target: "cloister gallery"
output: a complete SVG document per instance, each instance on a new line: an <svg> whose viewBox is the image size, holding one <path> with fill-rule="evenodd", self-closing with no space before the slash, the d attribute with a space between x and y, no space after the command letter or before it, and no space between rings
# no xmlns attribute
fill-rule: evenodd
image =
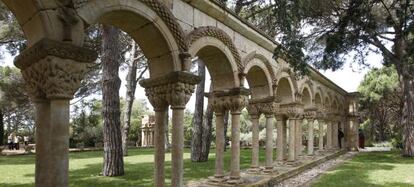
<svg viewBox="0 0 414 187"><path fill-rule="evenodd" d="M231 184L238 184L243 182L240 177L240 146L239 117L242 109L247 108L253 122L253 136L251 172L278 172L272 169L275 162L295 165L302 154L313 155L328 150L338 150L337 128L344 128L345 138L344 144L347 150L356 150L358 122L356 107L357 94L345 91L311 67L309 75L298 79L283 58L272 59L273 52L278 43L233 14L214 0L73 0L2 0L14 14L24 32L27 42L27 48L15 58L15 65L20 69L28 85L30 95L36 107L36 158L35 183L37 187L56 186L63 187L68 186L68 170L69 102L79 87L84 75L88 68L97 58L96 52L83 47L85 36L84 29L96 23L113 25L128 33L141 47L148 61L151 78L140 81L155 112L156 123L154 128L155 168L154 174L155 186L164 186L165 174L164 119L169 106L172 110L172 186L183 186L183 118L186 105L200 78L190 73L192 59L197 57L205 63L211 76L216 124L216 155L214 176L210 178L211 182ZM223 114L226 110L231 112L231 168L228 176L223 170L224 138ZM266 155L265 170L259 170L259 135L258 118L263 114L266 118ZM309 127L307 153L303 153L302 138L302 121L307 121ZM273 148L273 127L275 123L277 131L276 155L274 161ZM314 126L319 129L319 135L313 132ZM318 145L318 153L314 149L314 144ZM245 89L245 79L250 89ZM314 137L318 137L318 143L314 142Z"/></svg>

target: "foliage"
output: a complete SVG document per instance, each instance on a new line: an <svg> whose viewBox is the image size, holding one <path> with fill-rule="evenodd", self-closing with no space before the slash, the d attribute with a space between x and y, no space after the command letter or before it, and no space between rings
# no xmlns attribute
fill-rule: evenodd
<svg viewBox="0 0 414 187"><path fill-rule="evenodd" d="M132 107L131 120L131 125L128 136L130 141L137 142L138 140L138 133L142 132L140 130L142 122L142 119L144 115L149 115L150 113L149 109L147 105L148 105L147 101L144 99L135 99L135 100ZM121 106L124 105L125 105L125 100L122 99L121 102ZM123 115L125 115L125 113L120 114ZM120 117L123 118L123 116Z"/></svg>
<svg viewBox="0 0 414 187"><path fill-rule="evenodd" d="M401 89L399 86L398 76L395 69L392 65L391 67L384 67L380 69L374 69L367 73L357 90L360 92L360 104L361 110L365 113L368 118L361 126L366 133L367 142L380 142L390 140L391 138L401 140L401 116L403 103L402 102Z"/></svg>
<svg viewBox="0 0 414 187"><path fill-rule="evenodd" d="M4 67L0 66L0 110L2 111L5 124L6 128L6 133L17 132L18 135L33 135L34 131L34 121L33 117L34 112L32 103L30 101L25 89L25 83L22 77L20 72L17 68L13 67Z"/></svg>
<svg viewBox="0 0 414 187"><path fill-rule="evenodd" d="M26 41L24 38L23 33L13 14L9 11L7 7L0 0L0 47L3 46L7 49L7 51L14 55L25 48L26 47L25 43ZM0 54L0 59L1 57L1 52Z"/></svg>
<svg viewBox="0 0 414 187"><path fill-rule="evenodd" d="M100 144L102 145L103 141L103 137L102 133L103 129L103 124L101 112L102 110L102 103L98 100L94 99L89 102L82 101L79 105L74 105L71 116L72 118L70 125L71 132L70 137L70 147L75 147L78 145L83 145L86 147L93 147Z"/></svg>

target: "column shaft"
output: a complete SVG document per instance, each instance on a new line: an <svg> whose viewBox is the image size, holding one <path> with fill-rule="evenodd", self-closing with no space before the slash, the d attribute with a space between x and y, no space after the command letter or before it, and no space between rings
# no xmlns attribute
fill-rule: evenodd
<svg viewBox="0 0 414 187"><path fill-rule="evenodd" d="M223 113L216 113L218 112L215 113L216 117L216 153L215 158L215 177L218 178L223 178L224 176L224 170L223 172L224 166L224 151L225 141L224 126L224 122Z"/></svg>
<svg viewBox="0 0 414 187"><path fill-rule="evenodd" d="M315 120L312 119L308 120L308 145L307 145L308 147L307 152L308 150L308 155L313 155L314 153L314 121Z"/></svg>
<svg viewBox="0 0 414 187"><path fill-rule="evenodd" d="M283 144L283 160L287 160L288 148L288 136L287 138L288 131L287 124L287 120L284 119L282 120L283 128L282 140Z"/></svg>
<svg viewBox="0 0 414 187"><path fill-rule="evenodd" d="M154 165L155 163L154 170L154 186L158 187L162 187L165 186L165 170L164 172L165 166L165 124L164 124L167 112L168 112L167 108L163 109L157 110L155 112L156 123L154 128L155 134L154 133L155 138L154 143Z"/></svg>
<svg viewBox="0 0 414 187"><path fill-rule="evenodd" d="M323 122L322 120L318 120L319 130L319 139L318 146L318 150L321 151L324 149L324 133Z"/></svg>
<svg viewBox="0 0 414 187"><path fill-rule="evenodd" d="M266 164L265 162L266 169L269 169L273 168L273 130L273 119L272 115L266 115Z"/></svg>
<svg viewBox="0 0 414 187"><path fill-rule="evenodd" d="M239 179L240 177L240 115L240 111L233 111L231 112L232 118L232 130L231 149L232 153L231 164L230 178L233 179Z"/></svg>
<svg viewBox="0 0 414 187"><path fill-rule="evenodd" d="M333 134L332 132L333 147L334 149L338 149L339 148L338 133L338 123L339 122L335 121L333 123Z"/></svg>
<svg viewBox="0 0 414 187"><path fill-rule="evenodd" d="M288 161L292 162L295 161L295 145L296 137L295 139L296 124L296 120L292 119L289 119L289 144L288 157Z"/></svg>
<svg viewBox="0 0 414 187"><path fill-rule="evenodd" d="M183 186L183 160L184 138L184 111L185 107L171 107L173 112L172 115L172 149L171 158L172 156L172 187L179 187Z"/></svg>
<svg viewBox="0 0 414 187"><path fill-rule="evenodd" d="M298 159L298 156L302 155L302 120L296 119L295 122L295 128L296 128L295 132L295 136L296 140L295 141L296 146L295 155L295 159Z"/></svg>
<svg viewBox="0 0 414 187"><path fill-rule="evenodd" d="M61 186L63 187L68 186L69 157L69 100L67 99L61 99L57 100L50 100L50 121L51 125L50 134L51 138L50 147L48 154L50 154L50 160L48 161L51 167L49 171L50 172L48 176L50 181L50 186Z"/></svg>
<svg viewBox="0 0 414 187"><path fill-rule="evenodd" d="M251 168L258 168L259 166L259 120L258 116L253 116L251 117L252 125L252 159Z"/></svg>
<svg viewBox="0 0 414 187"><path fill-rule="evenodd" d="M36 113L35 125L36 127L35 135L36 143L36 154L35 177L35 181L36 187L52 186L49 183L49 178L48 174L50 173L49 170L51 168L49 160L52 155L49 154L51 139L51 135L50 129L51 131L50 110L50 103L46 99L42 101L35 101Z"/></svg>
<svg viewBox="0 0 414 187"><path fill-rule="evenodd" d="M277 143L276 160L279 161L283 161L284 159L284 139L283 139L285 135L284 136L285 130L283 127L283 120L285 120L281 117L280 117L278 118L277 119L277 136L276 145Z"/></svg>
<svg viewBox="0 0 414 187"><path fill-rule="evenodd" d="M332 144L333 146L332 141L332 125L331 123L327 121L326 123L327 125L327 131L326 135L327 139L327 146L326 146L328 150L332 149Z"/></svg>

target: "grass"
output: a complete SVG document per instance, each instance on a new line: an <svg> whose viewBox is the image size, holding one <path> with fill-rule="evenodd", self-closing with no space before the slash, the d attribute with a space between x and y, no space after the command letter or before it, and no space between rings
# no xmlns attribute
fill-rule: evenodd
<svg viewBox="0 0 414 187"><path fill-rule="evenodd" d="M118 177L106 177L98 176L102 168L103 155L101 151L70 153L70 162L69 182L71 187L94 187L92 186L107 187L153 186L153 149L131 149L129 152L130 156L125 157L125 175ZM21 156L0 156L0 187L6 186L9 187L19 187L34 186L34 165L35 159L34 155L25 155ZM191 162L190 157L190 152L187 148L184 155L184 180L186 181L204 178L214 175L214 167L215 163L214 156L215 150L211 150L210 158L208 162L198 163ZM242 149L240 158L241 160L241 168L249 168L251 161L251 150L246 150ZM166 154L166 182L168 187L170 185L171 167L170 159L172 155ZM225 153L225 167L228 171L230 164L231 153L228 149ZM260 149L260 159L264 162L264 150Z"/></svg>
<svg viewBox="0 0 414 187"><path fill-rule="evenodd" d="M311 186L315 187L325 187L329 186L342 187L383 187L414 187L414 159L400 156L399 152L394 151L392 152L378 152L362 153L358 155L351 160L329 172L325 174Z"/></svg>

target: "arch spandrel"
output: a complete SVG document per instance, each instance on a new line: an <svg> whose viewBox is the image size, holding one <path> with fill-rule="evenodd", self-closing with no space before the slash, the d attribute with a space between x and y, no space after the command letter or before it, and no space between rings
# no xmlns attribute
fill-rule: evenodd
<svg viewBox="0 0 414 187"><path fill-rule="evenodd" d="M89 25L97 23L109 24L117 27L128 33L139 45L148 61L150 73L150 77L153 78L165 75L173 71L179 71L183 70L183 62L179 55L185 53L188 49L188 45L184 42L185 38L184 33L172 14L163 4L155 0L126 0L120 1L101 0L97 1L91 1L83 2L77 9L78 15L83 19L85 23Z"/></svg>
<svg viewBox="0 0 414 187"><path fill-rule="evenodd" d="M200 27L194 30L187 35L185 40L189 47L189 52L192 57L199 57L205 64L210 73L213 84L213 90L216 91L226 90L242 86L241 85L239 77L239 73L243 71L239 54L230 37L223 31L216 27L206 26L204 27Z"/></svg>

